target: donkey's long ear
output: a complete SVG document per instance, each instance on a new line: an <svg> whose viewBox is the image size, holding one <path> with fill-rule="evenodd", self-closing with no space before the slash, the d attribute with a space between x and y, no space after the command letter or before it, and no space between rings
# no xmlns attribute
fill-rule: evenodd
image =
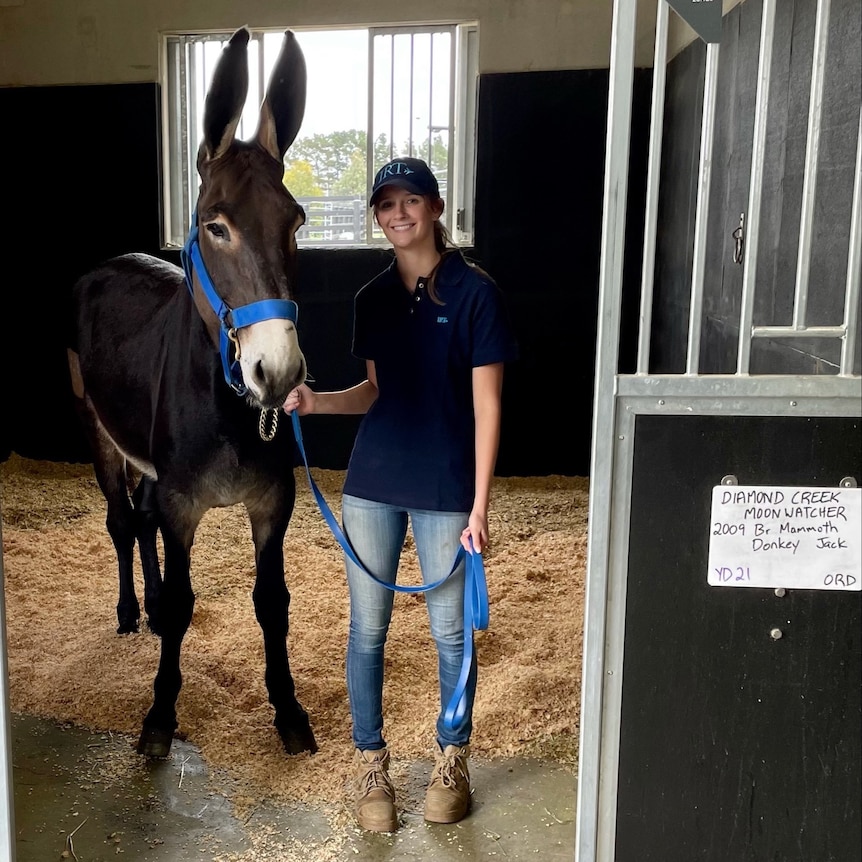
<svg viewBox="0 0 862 862"><path fill-rule="evenodd" d="M249 79L247 53L247 46L250 36L249 30L244 27L235 32L223 50L215 70L205 103L203 126L204 135L198 159L214 160L223 155L233 141L247 95Z"/></svg>
<svg viewBox="0 0 862 862"><path fill-rule="evenodd" d="M307 75L304 56L293 32L288 30L285 34L280 54L272 71L265 98L262 104L256 140L280 162L296 136L302 123L305 108Z"/></svg>

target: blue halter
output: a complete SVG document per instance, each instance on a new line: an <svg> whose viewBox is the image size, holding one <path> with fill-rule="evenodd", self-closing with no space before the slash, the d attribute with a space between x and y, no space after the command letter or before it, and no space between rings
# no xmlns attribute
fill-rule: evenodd
<svg viewBox="0 0 862 862"><path fill-rule="evenodd" d="M297 323L298 307L294 301L281 299L266 299L232 309L218 296L201 254L198 239L197 215L195 211L188 237L180 255L189 292L193 295L193 270L196 272L207 300L220 321L220 352L225 380L238 395L246 395L247 389L243 380L240 362L236 359L231 359L231 342L236 336L236 330L269 319L285 319Z"/></svg>

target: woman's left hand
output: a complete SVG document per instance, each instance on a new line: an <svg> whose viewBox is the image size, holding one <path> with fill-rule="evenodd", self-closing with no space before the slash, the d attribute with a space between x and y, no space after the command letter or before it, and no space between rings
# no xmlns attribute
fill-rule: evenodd
<svg viewBox="0 0 862 862"><path fill-rule="evenodd" d="M462 532L461 537L461 545L469 552L474 551L480 554L487 545L489 541L489 533L487 516L472 511L469 518L468 525Z"/></svg>

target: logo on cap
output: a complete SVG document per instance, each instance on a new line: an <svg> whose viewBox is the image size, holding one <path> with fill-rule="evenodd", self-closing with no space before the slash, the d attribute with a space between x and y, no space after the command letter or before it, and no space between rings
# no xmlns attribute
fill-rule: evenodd
<svg viewBox="0 0 862 862"><path fill-rule="evenodd" d="M410 168L403 162L394 162L386 165L378 171L375 181L375 185L379 183L384 179L393 176L403 175L405 176L416 172Z"/></svg>

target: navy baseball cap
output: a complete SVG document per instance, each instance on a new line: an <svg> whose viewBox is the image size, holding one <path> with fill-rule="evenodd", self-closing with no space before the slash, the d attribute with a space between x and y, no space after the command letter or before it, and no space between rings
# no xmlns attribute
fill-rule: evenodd
<svg viewBox="0 0 862 862"><path fill-rule="evenodd" d="M369 206L373 206L381 190L387 186L396 186L417 194L439 197L439 189L437 181L426 162L417 158L403 157L392 160L379 169L374 180Z"/></svg>

